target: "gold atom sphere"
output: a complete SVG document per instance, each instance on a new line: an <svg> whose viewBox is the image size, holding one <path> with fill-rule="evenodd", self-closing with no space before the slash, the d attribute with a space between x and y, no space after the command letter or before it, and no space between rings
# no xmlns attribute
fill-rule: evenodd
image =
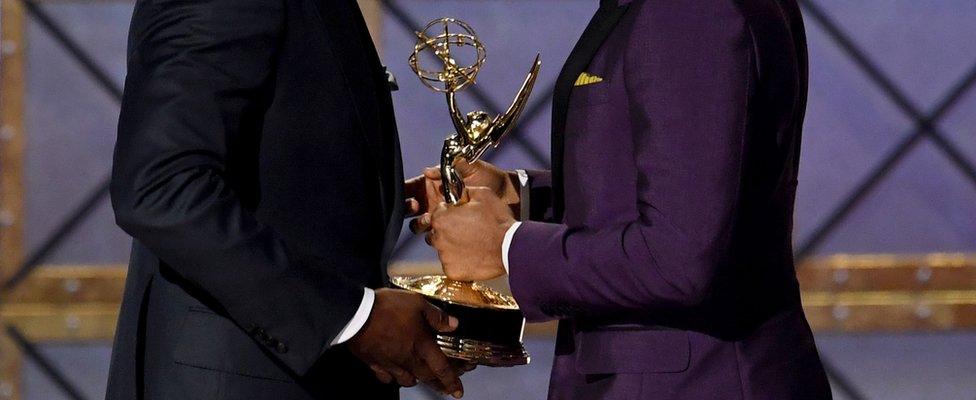
<svg viewBox="0 0 976 400"><path fill-rule="evenodd" d="M416 33L418 40L409 59L409 64L412 69L426 86L438 92L451 92L458 91L475 82L477 75L486 59L486 49L471 26L458 19L445 17L431 21L420 31ZM474 48L475 57L472 65L460 66L454 56L454 51L461 48ZM440 61L442 68L438 69L427 69L420 62L420 53L429 52Z"/></svg>

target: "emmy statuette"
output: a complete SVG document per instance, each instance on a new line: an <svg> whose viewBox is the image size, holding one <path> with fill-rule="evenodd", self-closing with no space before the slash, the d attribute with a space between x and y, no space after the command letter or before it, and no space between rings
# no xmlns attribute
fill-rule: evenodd
<svg viewBox="0 0 976 400"><path fill-rule="evenodd" d="M486 111L461 112L455 94L473 84L486 59L486 49L472 28L465 22L452 18L440 18L430 22L417 34L418 40L409 59L410 66L426 87L446 95L449 114L455 131L444 140L440 160L441 175L443 180L442 194L450 205L460 205L464 184L454 166L457 161L475 162L490 148L497 147L503 137L510 132L525 106L538 76L541 63L537 55L524 82L507 111L493 117ZM437 335L438 344L448 356L477 364L496 367L523 365L530 361L522 343L525 321L514 299L479 283L453 281L440 274L416 277L398 276L391 279L392 283L401 288L422 294L430 301L459 320L459 327L454 333ZM465 52L471 57L470 64L461 65L456 57L458 52ZM431 55L438 68L427 69L420 58Z"/></svg>

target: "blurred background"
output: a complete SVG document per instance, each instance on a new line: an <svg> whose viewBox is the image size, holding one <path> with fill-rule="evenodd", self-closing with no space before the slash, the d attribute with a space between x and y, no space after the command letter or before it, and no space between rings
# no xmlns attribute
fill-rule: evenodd
<svg viewBox="0 0 976 400"><path fill-rule="evenodd" d="M965 0L802 0L810 51L810 91L797 200L795 241L804 303L838 400L976 399L976 91L976 2ZM121 0L0 0L0 283L0 400L102 399L115 323L130 241L114 224L106 190L125 66L126 31L134 2ZM470 22L487 45L489 57L476 87L465 94L463 107L498 111L510 101L537 51L544 59L542 76L517 133L488 158L504 167L546 168L549 163L550 90L561 65L598 4L598 0L360 0L384 62L400 81L394 96L407 175L434 163L450 124L442 98L423 88L405 64L415 40L413 31L430 19L450 15ZM534 358L529 366L509 369L479 369L466 377L466 399L543 399L546 391L552 348L552 325L529 326L525 341ZM436 269L436 258L427 246L405 234L398 251L396 270L411 272ZM422 387L403 391L405 400L438 398Z"/></svg>

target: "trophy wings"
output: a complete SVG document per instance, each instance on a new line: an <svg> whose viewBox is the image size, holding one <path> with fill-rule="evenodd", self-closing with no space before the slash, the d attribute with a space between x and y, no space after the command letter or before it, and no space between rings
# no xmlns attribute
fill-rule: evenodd
<svg viewBox="0 0 976 400"><path fill-rule="evenodd" d="M506 112L495 117L491 123L491 127L488 136L493 149L498 146L501 139L509 133L514 127L517 120L526 107L529 98L536 82L541 66L541 55L538 53L528 74L511 105ZM486 146L473 157L476 159L486 150Z"/></svg>

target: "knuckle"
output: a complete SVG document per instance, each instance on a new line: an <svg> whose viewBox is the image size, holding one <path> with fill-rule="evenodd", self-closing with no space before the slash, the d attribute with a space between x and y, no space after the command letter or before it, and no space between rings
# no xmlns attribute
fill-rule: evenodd
<svg viewBox="0 0 976 400"><path fill-rule="evenodd" d="M450 366L446 365L442 365L434 367L433 371L436 376L440 378L453 378L453 371Z"/></svg>
<svg viewBox="0 0 976 400"><path fill-rule="evenodd" d="M434 375L433 375L427 371L420 370L415 372L415 375L418 380L424 382L430 381L430 380L434 379Z"/></svg>
<svg viewBox="0 0 976 400"><path fill-rule="evenodd" d="M396 375L397 379L404 382L408 382L413 380L414 378L413 376L405 371L399 370Z"/></svg>
<svg viewBox="0 0 976 400"><path fill-rule="evenodd" d="M432 216L430 224L435 230L440 230L444 228L445 228L444 223L444 215L439 213L436 213Z"/></svg>

